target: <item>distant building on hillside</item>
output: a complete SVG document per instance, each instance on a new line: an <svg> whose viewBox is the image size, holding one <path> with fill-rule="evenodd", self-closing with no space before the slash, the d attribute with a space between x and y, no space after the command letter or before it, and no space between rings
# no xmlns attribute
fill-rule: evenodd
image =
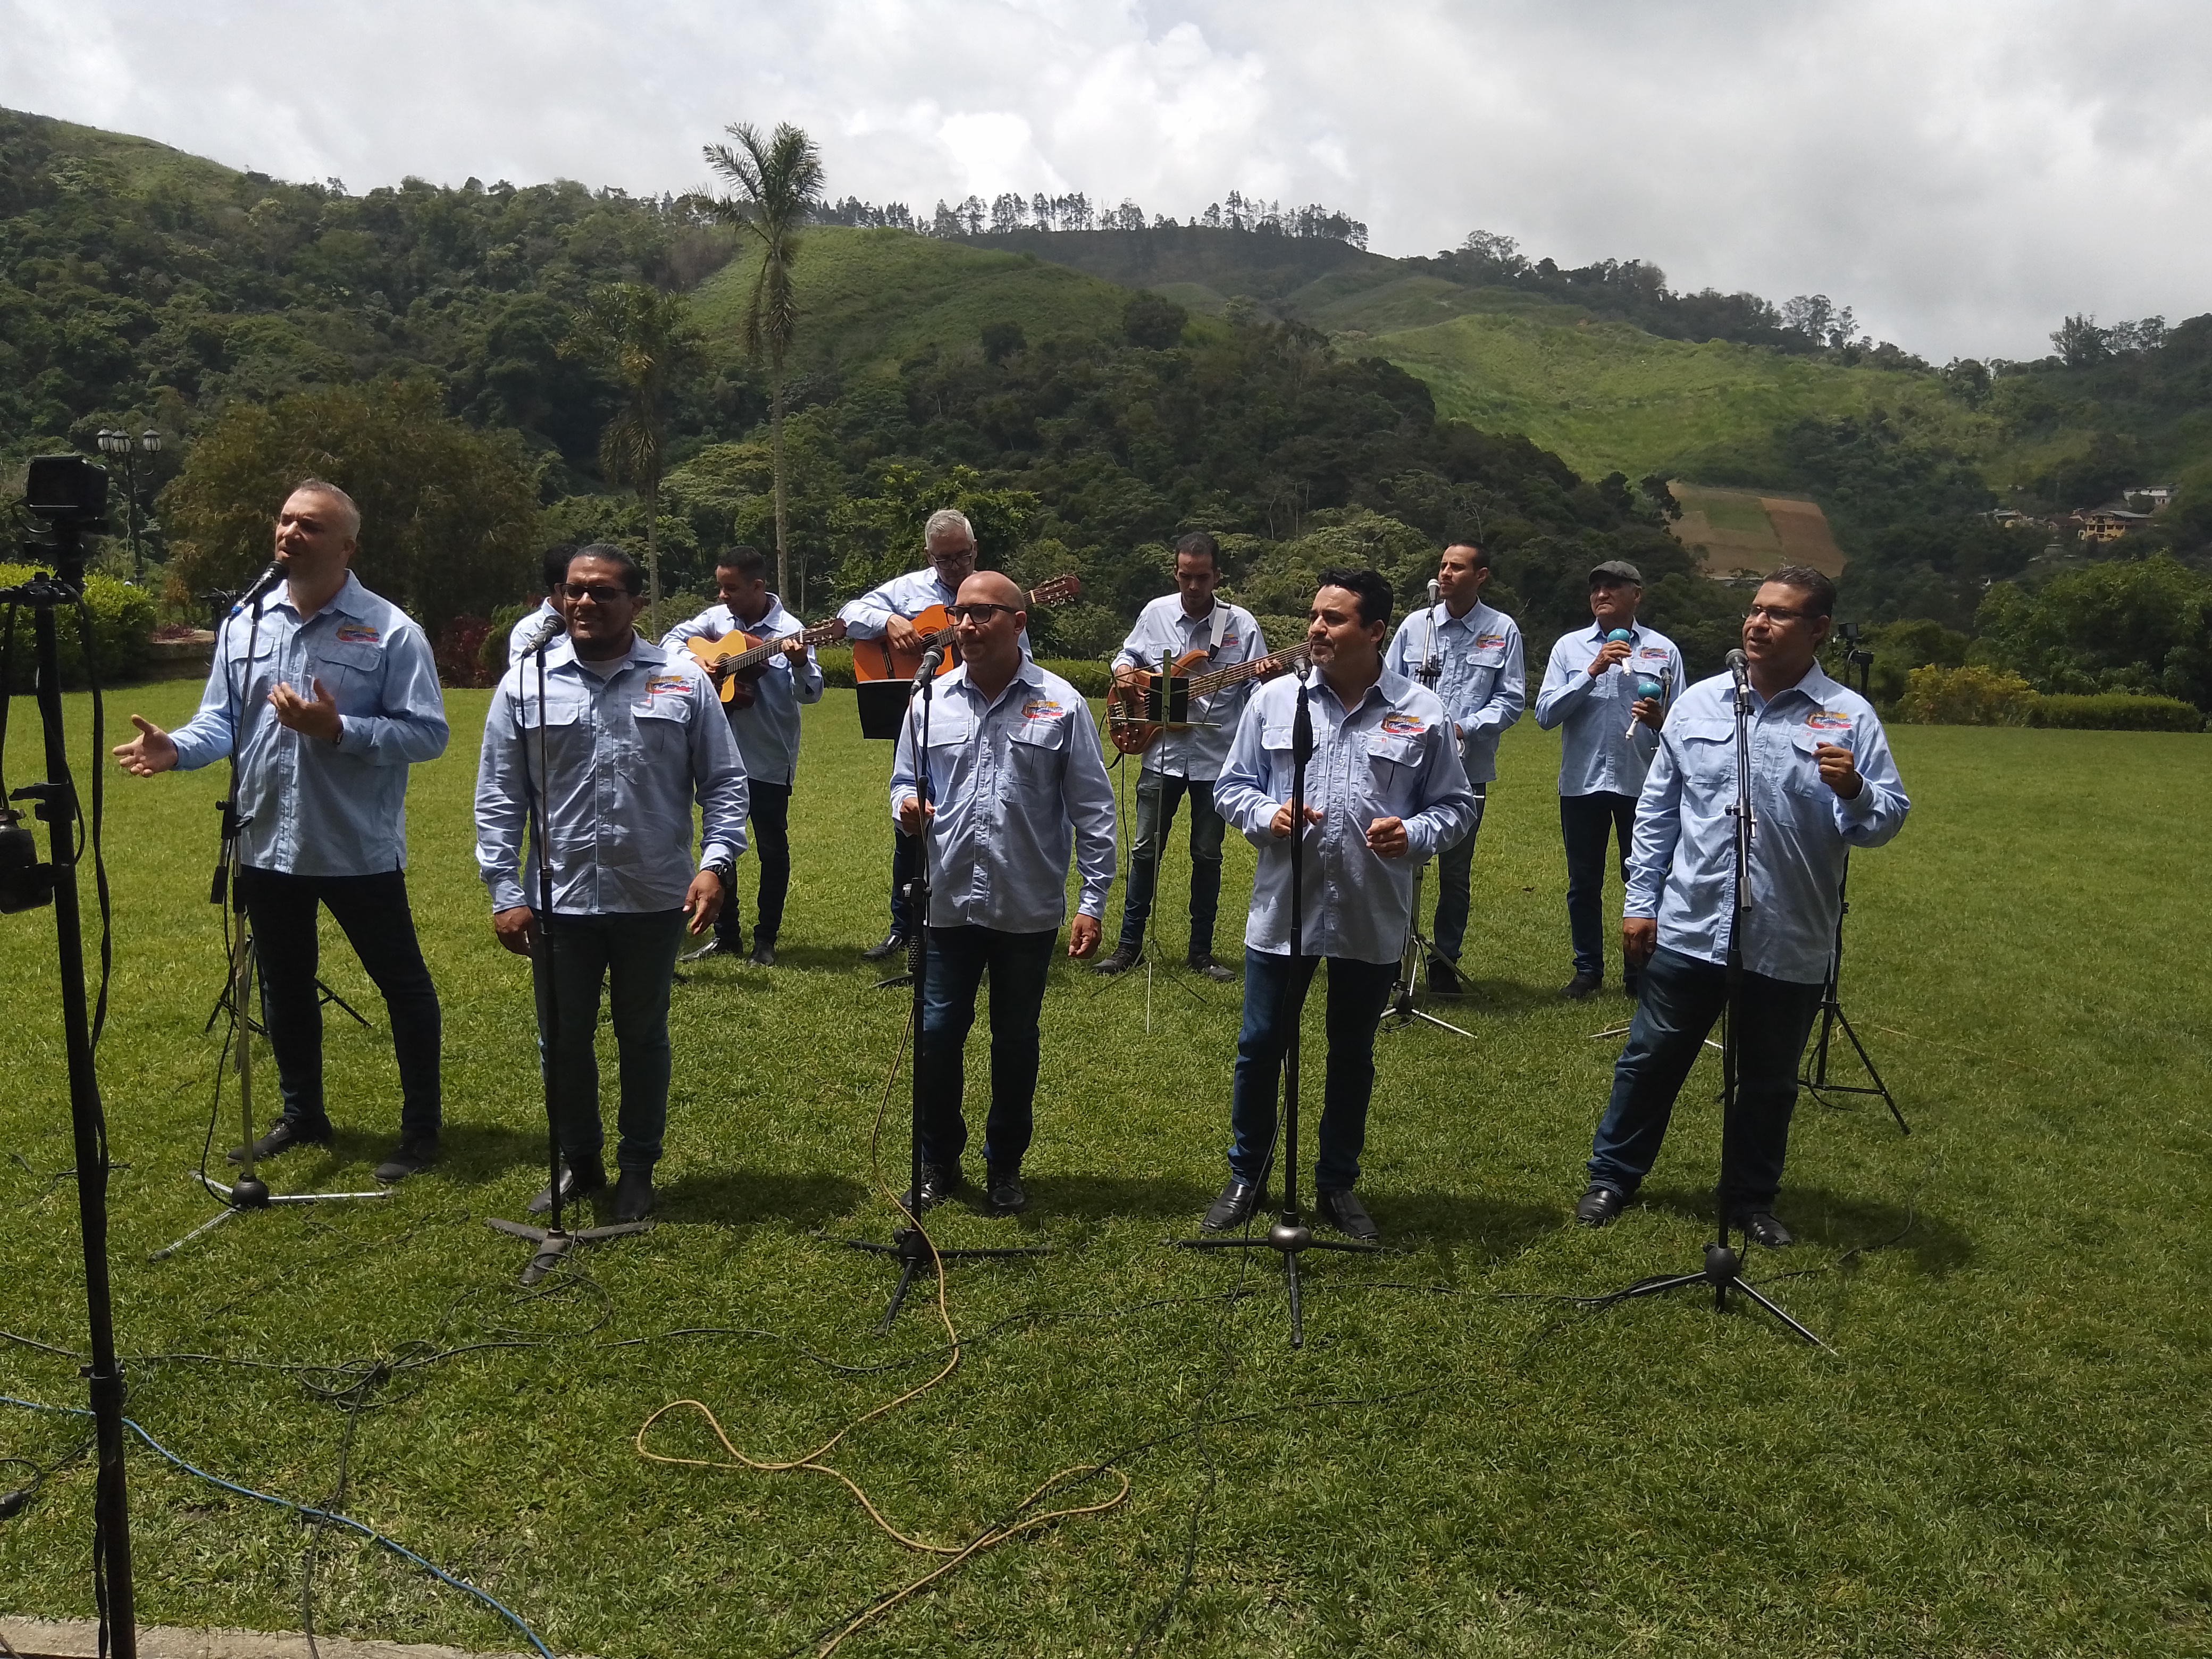
<svg viewBox="0 0 2212 1659"><path fill-rule="evenodd" d="M2144 503L2147 510L2154 511L2170 505L2178 495L2178 486L2170 483L2130 487L2123 492L2124 497L2130 506L2139 501Z"/></svg>
<svg viewBox="0 0 2212 1659"><path fill-rule="evenodd" d="M2045 529L2051 527L2048 520L2037 518L2012 508L1998 508L1982 515L1998 527L2011 530L2026 530Z"/></svg>
<svg viewBox="0 0 2212 1659"><path fill-rule="evenodd" d="M2129 531L2149 524L2152 514L2134 511L2122 505L2112 505L2079 513L2075 518L2080 536L2085 541L2105 543L2117 540Z"/></svg>

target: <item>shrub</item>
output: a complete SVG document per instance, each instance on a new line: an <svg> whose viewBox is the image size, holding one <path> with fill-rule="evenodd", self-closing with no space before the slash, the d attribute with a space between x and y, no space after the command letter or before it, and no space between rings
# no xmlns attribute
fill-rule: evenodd
<svg viewBox="0 0 2212 1659"><path fill-rule="evenodd" d="M493 684L497 676L483 661L487 647L494 641L496 631L492 619L482 616L464 614L451 618L441 629L433 651L441 684L447 687L483 687ZM504 636L498 634L498 648L503 650Z"/></svg>
<svg viewBox="0 0 2212 1659"><path fill-rule="evenodd" d="M2027 724L2035 727L2197 732L2205 728L2205 715L2192 705L2179 699L2156 696L2108 693L2090 695L2045 695L2036 697L2029 707Z"/></svg>
<svg viewBox="0 0 2212 1659"><path fill-rule="evenodd" d="M2019 726L2027 724L2027 709L2037 696L2026 681L2014 675L1978 665L1948 669L1932 665L1913 669L1907 676L1905 690L1894 707L1894 718L1904 723L1987 726Z"/></svg>
<svg viewBox="0 0 2212 1659"><path fill-rule="evenodd" d="M140 677L145 667L145 646L155 622L155 603L150 593L112 577L93 572L85 578L84 599L91 617L99 678L103 684ZM15 609L9 692L23 694L34 689L35 622L27 606ZM89 683L84 672L78 616L73 606L55 612L61 678L64 687L82 687ZM29 565L0 563L0 587L12 587L29 580L35 570Z"/></svg>

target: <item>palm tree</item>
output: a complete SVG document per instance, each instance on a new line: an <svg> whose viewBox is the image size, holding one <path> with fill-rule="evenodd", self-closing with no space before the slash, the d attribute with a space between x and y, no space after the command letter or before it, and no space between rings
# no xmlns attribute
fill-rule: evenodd
<svg viewBox="0 0 2212 1659"><path fill-rule="evenodd" d="M704 362L702 341L690 318L688 303L681 295L663 293L646 283L624 283L599 288L572 319L571 332L559 348L562 356L583 355L596 359L611 372L623 390L623 403L602 430L599 459L610 481L635 486L645 506L649 629L658 636L658 607L660 599L656 533L658 498L666 453L665 405L678 381Z"/></svg>
<svg viewBox="0 0 2212 1659"><path fill-rule="evenodd" d="M766 351L771 378L771 427L778 588L796 605L804 599L791 586L787 535L787 501L783 424L786 363L800 318L792 281L803 229L823 196L824 174L819 149L800 129L782 122L767 139L750 123L736 123L725 129L735 143L706 145L702 152L708 165L735 188L729 197L694 198L710 215L760 239L762 260L747 300L742 332L745 349L757 362Z"/></svg>

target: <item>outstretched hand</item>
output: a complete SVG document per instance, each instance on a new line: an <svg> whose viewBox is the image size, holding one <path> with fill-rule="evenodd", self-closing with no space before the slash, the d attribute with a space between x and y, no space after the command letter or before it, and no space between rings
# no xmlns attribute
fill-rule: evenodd
<svg viewBox="0 0 2212 1659"><path fill-rule="evenodd" d="M174 744L164 730L135 714L129 717L139 735L111 750L124 770L137 776L150 776L175 767L179 756Z"/></svg>

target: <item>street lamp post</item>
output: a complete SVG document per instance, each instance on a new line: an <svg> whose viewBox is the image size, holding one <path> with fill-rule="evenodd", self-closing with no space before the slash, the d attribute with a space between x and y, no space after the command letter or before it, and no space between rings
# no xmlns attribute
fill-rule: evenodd
<svg viewBox="0 0 2212 1659"><path fill-rule="evenodd" d="M143 583L143 557L140 535L136 476L136 454L143 452L150 455L159 453L163 443L159 430L149 427L142 432L134 441L131 434L119 429L102 429L97 435L98 445L104 453L122 457L126 465L126 522L134 559L134 581Z"/></svg>

